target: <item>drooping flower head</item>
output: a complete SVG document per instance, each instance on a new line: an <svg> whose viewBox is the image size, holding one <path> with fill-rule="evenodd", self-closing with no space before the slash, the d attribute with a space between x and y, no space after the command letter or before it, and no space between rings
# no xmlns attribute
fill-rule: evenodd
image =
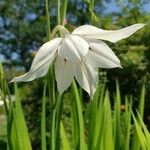
<svg viewBox="0 0 150 150"><path fill-rule="evenodd" d="M69 87L74 77L81 87L91 96L93 96L96 90L96 87L98 83L98 72L97 67L106 68L112 68L121 67L120 62L118 58L107 44L102 41L116 42L120 40L128 37L144 26L144 24L135 24L130 26L116 31L112 30L108 31L109 30L103 30L93 26L89 25L84 25L77 28L70 34L69 31L62 26L59 25L54 28L53 35L59 30L61 33L62 37L58 37L53 39L42 45L36 54L33 60L30 70L25 74L21 76L15 78L10 82L24 82L31 81L35 79L43 76L47 74L50 65L54 62L55 64L55 77L57 82L58 92L62 93Z"/></svg>

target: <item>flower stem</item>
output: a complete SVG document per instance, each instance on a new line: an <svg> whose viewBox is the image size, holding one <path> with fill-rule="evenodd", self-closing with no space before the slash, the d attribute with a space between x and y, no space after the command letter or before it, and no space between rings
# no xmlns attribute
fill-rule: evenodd
<svg viewBox="0 0 150 150"><path fill-rule="evenodd" d="M50 136L50 150L55 150L55 122L56 114L56 110L54 109L51 113L51 123Z"/></svg>
<svg viewBox="0 0 150 150"><path fill-rule="evenodd" d="M51 120L50 131L50 148L51 150L55 150L55 119L56 113L55 109L52 108L54 108L55 100L55 83L53 71L53 65L51 65L48 78L50 79L50 81L48 85L49 89L50 104L51 112L50 116ZM49 9L49 5L48 0L46 0L46 11L47 27L47 39L49 40L51 39L50 32L51 34L50 26L50 22Z"/></svg>
<svg viewBox="0 0 150 150"><path fill-rule="evenodd" d="M44 88L42 102L42 107L41 122L41 150L46 150L46 123L45 125L46 121L46 108L45 110L46 104L46 91L47 79L46 79L44 84Z"/></svg>
<svg viewBox="0 0 150 150"><path fill-rule="evenodd" d="M68 30L63 26L61 25L57 25L52 32L52 38L54 38L59 30L62 34L63 37L65 34L70 34Z"/></svg>
<svg viewBox="0 0 150 150"><path fill-rule="evenodd" d="M55 150L55 131L56 117L55 102L56 104L55 95L55 83L54 76L53 71L54 73L53 69L54 65L51 65L49 74L48 78L49 78L48 85L49 89L48 91L49 91L50 107L51 112L50 117L50 122L51 120L50 125L50 150Z"/></svg>
<svg viewBox="0 0 150 150"><path fill-rule="evenodd" d="M57 23L59 26L60 22L60 0L57 0Z"/></svg>
<svg viewBox="0 0 150 150"><path fill-rule="evenodd" d="M55 97L56 99L55 94L56 94L55 87L54 70L54 65L51 65L49 75L48 77L50 82L48 82L49 91L50 103L51 112L50 117L51 121L50 128L50 148L51 150L60 149L60 129L60 124L62 108L63 108L62 104L61 95L58 96L56 100ZM57 21L58 25L56 26L52 32L51 37L50 34L50 22L48 6L48 0L46 0L46 9L47 27L47 34L48 40L49 40L55 37L58 31L59 32L60 30L60 35L63 36L66 34L69 34L69 31L65 28L61 25L63 25L64 25L64 19L66 14L67 4L68 0L64 0L63 2L62 9L62 13L61 11L62 16L60 16L60 0L57 0Z"/></svg>
<svg viewBox="0 0 150 150"><path fill-rule="evenodd" d="M51 130L50 128L51 133L50 144L51 144L50 146L50 150L60 149L60 122L62 109L62 105L60 104L62 104L62 100L60 99L62 99L62 95L59 95L56 102L51 114Z"/></svg>
<svg viewBox="0 0 150 150"><path fill-rule="evenodd" d="M50 20L49 9L49 5L48 0L46 0L45 2L46 4L46 8L45 6L46 11L46 15L47 25L47 39L50 40L51 39L50 32L51 34L50 24Z"/></svg>
<svg viewBox="0 0 150 150"><path fill-rule="evenodd" d="M64 0L63 2L61 16L61 25L64 26L64 23L66 22L64 22L66 15L67 8L68 0Z"/></svg>

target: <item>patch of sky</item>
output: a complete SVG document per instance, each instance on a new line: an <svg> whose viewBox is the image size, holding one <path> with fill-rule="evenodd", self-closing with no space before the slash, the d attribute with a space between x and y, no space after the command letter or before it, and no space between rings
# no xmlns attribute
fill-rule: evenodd
<svg viewBox="0 0 150 150"><path fill-rule="evenodd" d="M75 24L77 20L77 16L73 15L75 14L69 13L71 14L67 14L67 17L69 21L73 24Z"/></svg>
<svg viewBox="0 0 150 150"><path fill-rule="evenodd" d="M51 14L50 12L51 16L55 16L56 14L56 10L57 9L53 8L51 10Z"/></svg>
<svg viewBox="0 0 150 150"><path fill-rule="evenodd" d="M115 1L113 0L109 3L106 3L105 1L104 5L106 9L105 10L106 13L117 12L121 11L120 10L120 9L119 5L118 7Z"/></svg>
<svg viewBox="0 0 150 150"><path fill-rule="evenodd" d="M5 61L5 59L3 55L0 55L0 63L6 62Z"/></svg>
<svg viewBox="0 0 150 150"><path fill-rule="evenodd" d="M8 18L5 17L5 24L6 26L10 26L12 22L12 20ZM3 28L4 26L4 21L3 17L0 16L0 28Z"/></svg>
<svg viewBox="0 0 150 150"><path fill-rule="evenodd" d="M18 55L18 54L14 52L13 54L12 52L12 57L11 55L12 60L17 60L19 56Z"/></svg>
<svg viewBox="0 0 150 150"><path fill-rule="evenodd" d="M2 17L0 17L0 27L1 29L4 25L4 21Z"/></svg>
<svg viewBox="0 0 150 150"><path fill-rule="evenodd" d="M150 1L146 4L144 4L144 9L145 11L150 13Z"/></svg>
<svg viewBox="0 0 150 150"><path fill-rule="evenodd" d="M14 39L15 37L15 36L12 32L8 31L5 31L5 34L0 34L0 39L7 40Z"/></svg>
<svg viewBox="0 0 150 150"><path fill-rule="evenodd" d="M121 11L121 8L115 0L111 0L110 2L104 2L106 1L103 2L105 9L104 8L103 13L109 14L110 13L116 12L116 13ZM146 12L150 12L150 1L149 1L145 2L145 4L143 6L143 10ZM122 1L121 2L122 5L126 5L126 1L124 0Z"/></svg>
<svg viewBox="0 0 150 150"><path fill-rule="evenodd" d="M37 14L36 14L32 12L27 12L24 19L26 21L33 21L37 18Z"/></svg>

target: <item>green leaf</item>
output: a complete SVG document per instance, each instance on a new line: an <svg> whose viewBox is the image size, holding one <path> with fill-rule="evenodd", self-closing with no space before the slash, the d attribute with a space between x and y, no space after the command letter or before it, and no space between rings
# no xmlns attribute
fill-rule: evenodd
<svg viewBox="0 0 150 150"><path fill-rule="evenodd" d="M114 137L115 149L120 149L121 145L121 140L122 142L121 137L122 139L121 135L122 136L121 132L121 128L120 123L121 125L120 118L120 114L121 116L120 111L121 99L119 85L117 80L116 85L116 94L115 101L114 116Z"/></svg>
<svg viewBox="0 0 150 150"><path fill-rule="evenodd" d="M138 110L141 117L143 118L144 110L145 96L145 83L143 83L142 90L141 91L141 95L140 99L139 106Z"/></svg>
<svg viewBox="0 0 150 150"><path fill-rule="evenodd" d="M27 128L23 112L20 100L20 97L18 91L17 85L15 83L15 98L16 96L15 107L12 103L10 106L9 116L8 123L8 137L9 149L16 150L32 150L31 145L31 144Z"/></svg>
<svg viewBox="0 0 150 150"><path fill-rule="evenodd" d="M147 143L147 149L150 150L150 134L143 121L142 118L138 112L137 111L138 117L138 121L139 119L140 124L142 127L144 131L145 136Z"/></svg>
<svg viewBox="0 0 150 150"><path fill-rule="evenodd" d="M128 150L131 148L129 147L130 141L130 137L131 123L131 115L130 106L127 96L125 98L125 111L123 115L124 119L123 117L124 121L123 124L124 128L122 129L124 129L123 136L123 144L124 150Z"/></svg>
<svg viewBox="0 0 150 150"><path fill-rule="evenodd" d="M103 136L104 150L114 150L114 143L113 136L113 132L112 128L113 128L112 124L111 109L109 96L107 91L106 94L104 101L104 116L103 125L104 129L102 130L104 130L103 134L104 132Z"/></svg>
<svg viewBox="0 0 150 150"><path fill-rule="evenodd" d="M143 133L142 129L140 125L134 115L132 111L132 116L134 121L135 129L136 134L138 138L138 141L142 149L143 150L147 150L147 146L148 147L146 139L144 134Z"/></svg>
<svg viewBox="0 0 150 150"><path fill-rule="evenodd" d="M72 132L73 130L73 136L75 136L74 145L75 147L74 148L78 150L86 150L85 140L84 133L84 124L83 115L81 102L77 86L74 80L71 87L71 92L74 97L73 99L72 106L72 120L74 124L73 125Z"/></svg>
<svg viewBox="0 0 150 150"><path fill-rule="evenodd" d="M62 121L60 123L61 139L62 141L63 150L70 150L70 146L66 135L64 127Z"/></svg>
<svg viewBox="0 0 150 150"><path fill-rule="evenodd" d="M43 96L42 101L42 107L41 122L41 150L46 150L46 107L45 109L46 105L46 91L47 79L44 84Z"/></svg>

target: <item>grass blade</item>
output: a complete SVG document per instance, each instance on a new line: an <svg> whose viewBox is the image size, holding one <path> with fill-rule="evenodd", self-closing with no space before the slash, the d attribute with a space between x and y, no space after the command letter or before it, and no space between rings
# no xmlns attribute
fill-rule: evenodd
<svg viewBox="0 0 150 150"><path fill-rule="evenodd" d="M73 127L73 136L77 137L75 139L77 140L73 141L76 143L74 143L75 145L75 149L80 150L85 150L86 148L85 142L84 131L84 124L82 111L82 107L80 97L78 91L77 86L74 80L71 87L71 92L74 97L72 107L72 117L73 123L75 123Z"/></svg>
<svg viewBox="0 0 150 150"><path fill-rule="evenodd" d="M42 101L42 107L41 122L41 150L46 150L46 109L45 111L46 103L46 88L47 82L46 84L47 79L44 84L43 96Z"/></svg>
<svg viewBox="0 0 150 150"><path fill-rule="evenodd" d="M61 138L62 142L63 150L70 150L70 146L66 135L64 127L62 121L60 124Z"/></svg>
<svg viewBox="0 0 150 150"><path fill-rule="evenodd" d="M150 150L150 134L143 121L142 118L138 112L137 111L138 116L138 120L139 120L141 126L142 126L145 136L147 142L148 148L147 146L148 150Z"/></svg>
<svg viewBox="0 0 150 150"><path fill-rule="evenodd" d="M127 97L126 95L125 100L125 110L123 118L124 116L124 123L123 121L124 125L123 140L124 150L128 150L131 148L129 147L130 141L130 137L131 123L131 114L129 101Z"/></svg>
<svg viewBox="0 0 150 150"><path fill-rule="evenodd" d="M32 149L31 146L30 140L27 127L26 125L24 116L23 111L21 106L20 97L18 91L17 85L15 83L15 94L16 98L15 107L16 105L15 110L15 115L16 123L15 121L18 131L18 135L19 141L21 145L21 150L23 149L26 150L30 150Z"/></svg>
<svg viewBox="0 0 150 150"><path fill-rule="evenodd" d="M141 95L139 105L138 111L141 117L143 118L144 110L145 96L145 83L143 83L142 90L141 91Z"/></svg>
<svg viewBox="0 0 150 150"><path fill-rule="evenodd" d="M142 129L140 125L134 115L132 111L132 115L134 122L136 135L137 135L139 145L141 146L142 150L147 150L147 146L148 147L146 139L144 134L143 133Z"/></svg>
<svg viewBox="0 0 150 150"><path fill-rule="evenodd" d="M118 150L120 149L121 145L120 141L122 141L121 138L122 138L121 135L120 119L120 114L121 116L120 112L121 98L120 94L119 85L117 81L116 83L116 96L115 98L116 102L115 100L114 115L114 137L115 149Z"/></svg>
<svg viewBox="0 0 150 150"><path fill-rule="evenodd" d="M16 96L15 106L12 104L10 104L10 108L8 124L8 137L9 141L8 143L10 144L9 147L10 150L12 149L13 150L17 149L18 150L32 150L29 136L23 112L21 105L20 98L18 91L17 85L15 83L15 98Z"/></svg>
<svg viewBox="0 0 150 150"><path fill-rule="evenodd" d="M102 149L107 150L114 150L114 146L113 135L112 124L111 109L109 96L107 91L106 94L104 101L104 116L103 125L104 129L102 130L104 130L103 138L104 148Z"/></svg>
<svg viewBox="0 0 150 150"><path fill-rule="evenodd" d="M144 83L141 91L141 95L139 105L139 109L138 107L139 112L143 119L144 110L145 96L145 85ZM135 130L139 127L136 128L135 126L135 129L132 140L131 144L131 148L134 150L140 150L140 143L138 142L139 140L137 135L137 131ZM136 121L139 123L139 120Z"/></svg>

